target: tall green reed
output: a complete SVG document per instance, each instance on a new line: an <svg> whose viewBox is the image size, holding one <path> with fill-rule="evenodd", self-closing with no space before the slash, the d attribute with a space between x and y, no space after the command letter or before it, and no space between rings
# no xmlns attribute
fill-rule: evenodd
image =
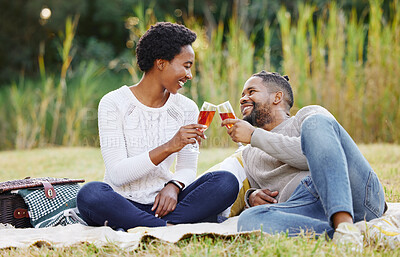
<svg viewBox="0 0 400 257"><path fill-rule="evenodd" d="M58 85L57 94L54 113L53 114L53 119L51 135L51 143L54 143L56 140L58 129L59 122L60 118L60 112L64 101L64 97L67 91L67 87L66 80L67 72L73 59L73 55L71 53L73 42L78 24L79 16L75 16L73 22L70 17L67 18L66 23L65 30L65 34L60 36L65 39L63 39L62 45L60 45L58 49L60 55L62 59L62 63L59 86Z"/></svg>
<svg viewBox="0 0 400 257"><path fill-rule="evenodd" d="M198 33L198 38L194 44L194 48L196 53L196 57L194 78L191 83L190 90L192 99L196 101L199 106L205 101L210 102L215 104L219 104L229 100L233 107L236 115L240 118L239 104L239 100L244 82L253 71L254 43L252 38L248 38L239 21L237 16L233 16L229 22L228 27L228 33L224 34L225 28L223 23L219 22L215 29L209 33L202 28L194 26L190 26ZM205 147L218 146L232 146L234 145L227 135L226 130L220 127L221 118L215 117L214 120L207 133L211 136L204 143Z"/></svg>
<svg viewBox="0 0 400 257"><path fill-rule="evenodd" d="M387 21L383 19L381 6L383 2L382 0L370 0L370 15L368 35L368 44L367 48L368 54L368 59L365 65L365 74L366 82L365 86L366 96L371 101L365 107L366 111L364 125L369 128L372 133L370 141L386 140L389 141L399 141L400 132L395 128L400 126L399 114L400 105L399 101L400 93L399 81L400 63L400 43L399 39L400 21L400 8L398 0L391 3L391 19Z"/></svg>
<svg viewBox="0 0 400 257"><path fill-rule="evenodd" d="M42 88L36 88L32 82L23 80L25 83L17 86L15 82L8 90L10 104L13 109L12 115L9 115L9 120L14 122L9 123L11 132L9 136L14 137L14 148L19 149L32 148L38 146L38 143L43 141L41 129L46 123L46 115L47 107L54 95L51 91L52 80L48 79Z"/></svg>
<svg viewBox="0 0 400 257"><path fill-rule="evenodd" d="M6 121L7 119L7 114L8 110L7 106L9 106L9 104L8 100L5 95L0 91L0 121ZM8 124L9 123L4 122L0 122L0 135L3 135L1 136L0 137L0 148L1 150L1 146L5 146L8 144L9 140L7 140L7 132L9 131Z"/></svg>
<svg viewBox="0 0 400 257"><path fill-rule="evenodd" d="M105 67L100 67L92 61L82 62L72 71L68 72L72 58L70 50L72 49L73 33L76 29L77 19L73 23L69 18L66 23L66 35L60 50L63 62L59 77L59 83L55 78L59 76L47 74L44 68L43 56L39 55L39 65L41 72L41 79L37 80L27 79L21 77L19 82L0 91L0 97L3 101L0 110L0 118L7 122L2 122L0 129L4 136L0 141L2 149L27 149L52 145L72 145L97 144L97 104L102 95L121 84L121 79L109 79L105 72ZM9 104L10 108L6 108Z"/></svg>
<svg viewBox="0 0 400 257"><path fill-rule="evenodd" d="M400 142L400 114L400 82L398 78L400 71L400 9L398 1L391 1L390 15L384 20L382 12L383 0L369 0L368 16L357 17L356 12L344 13L333 1L323 11L312 5L298 4L299 16L295 19L283 6L277 14L282 51L282 67L272 67L271 62L271 39L275 32L268 20L264 21L264 45L255 53L255 36L258 30L245 30L241 19L233 15L227 25L222 22L208 30L201 22L192 17L184 17L185 25L197 32L198 38L193 45L196 55L195 65L192 71L194 76L181 92L191 98L200 106L205 101L217 104L230 100L239 118L239 98L244 83L251 74L262 69L274 71L281 70L289 76L295 93L294 112L305 105L318 104L328 108L358 142L374 142L379 141ZM105 93L122 85L120 74L112 75L104 68L90 62L84 62L71 69L70 65L73 55L73 39L77 23L70 19L66 24L66 29L60 49L63 64L59 75L45 73L44 51L40 51L38 58L41 80L22 79L18 82L0 91L0 119L7 121L0 124L0 132L4 135L0 140L0 149L19 148L28 148L59 144L69 145L96 144L97 133L96 118L98 101ZM134 17L127 17L126 26L132 33L126 45L133 48L142 34L157 21L152 8L145 9L143 4L134 8ZM205 146L216 146L233 145L220 124L220 120L217 116L207 133L209 139L204 142ZM134 83L139 81L141 74L137 67L134 53L131 61L123 65ZM174 21L173 17L166 17L170 21Z"/></svg>
<svg viewBox="0 0 400 257"><path fill-rule="evenodd" d="M289 75L295 92L295 99L296 109L309 104L319 104L328 108L352 135L356 140L364 142L374 142L379 141L398 142L400 138L400 133L394 128L400 125L399 116L399 94L400 88L398 79L400 51L399 36L399 11L398 1L392 1L392 12L389 20L384 20L382 14L382 0L370 0L369 23L365 26L362 17L356 17L355 10L348 16L332 2L324 13L313 20L313 13L318 10L308 5L299 5L299 20L293 21L290 14L283 7L277 14L281 32L283 55L283 71Z"/></svg>
<svg viewBox="0 0 400 257"><path fill-rule="evenodd" d="M258 55L255 53L254 58L254 63L255 71L257 72L263 70L270 71L274 71L275 69L273 65L272 66L271 55L271 42L272 38L273 30L269 21L265 21L263 27L264 42L263 46L261 50L260 49L261 53L262 54Z"/></svg>
<svg viewBox="0 0 400 257"><path fill-rule="evenodd" d="M299 4L299 17L296 25L292 24L292 18L290 13L283 6L278 12L277 17L281 32L283 59L283 70L288 74L292 81L296 81L296 83L292 83L293 89L296 96L295 101L300 105L304 105L306 100L309 96L307 88L308 80L310 74L309 55L309 47L310 43L307 39L307 27L312 20L312 15L315 8L309 5Z"/></svg>
<svg viewBox="0 0 400 257"><path fill-rule="evenodd" d="M94 122L97 118L97 106L96 104L98 100L102 95L98 93L97 85L100 84L100 75L104 72L104 68L98 68L94 62L84 63L83 61L78 68L79 74L79 80L75 82L70 91L67 95L65 113L64 112L65 120L65 131L63 134L62 144L70 146L81 145L82 136L85 134L85 130L91 126L87 123Z"/></svg>
<svg viewBox="0 0 400 257"><path fill-rule="evenodd" d="M344 91L342 108L346 109L342 111L347 115L341 118L342 125L351 130L352 135L358 139L363 137L363 131L366 129L360 124L363 124L363 103L365 99L364 84L365 86L365 78L363 74L363 58L364 46L367 32L365 27L363 18L358 18L356 12L353 10L349 20L345 29L345 33L347 38L346 43L346 54L344 57L344 78L343 82L346 87Z"/></svg>

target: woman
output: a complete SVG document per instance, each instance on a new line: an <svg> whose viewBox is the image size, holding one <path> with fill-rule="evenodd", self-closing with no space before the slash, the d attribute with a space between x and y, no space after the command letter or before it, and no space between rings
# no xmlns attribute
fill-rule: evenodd
<svg viewBox="0 0 400 257"><path fill-rule="evenodd" d="M83 186L77 197L78 208L84 220L90 225L107 225L115 229L127 229L139 226L155 227L181 223L191 223L204 221L217 222L217 215L234 202L238 192L238 182L232 173L222 171L206 174L195 181L198 154L187 149L195 142L205 138L200 129L202 125L197 124L198 109L195 102L176 92L192 77L191 69L194 62L194 52L191 45L196 40L196 34L182 25L160 22L150 28L140 39L136 49L138 66L144 73L142 78L137 84L130 87L124 86L105 95L100 101L98 115L100 144L106 170L103 182L90 182ZM173 174L168 169L176 158L176 170Z"/></svg>

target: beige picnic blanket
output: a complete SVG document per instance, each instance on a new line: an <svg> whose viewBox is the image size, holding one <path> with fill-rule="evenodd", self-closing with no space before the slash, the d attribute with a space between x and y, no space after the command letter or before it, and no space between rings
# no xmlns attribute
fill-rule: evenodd
<svg viewBox="0 0 400 257"><path fill-rule="evenodd" d="M35 228L19 229L0 224L0 249L13 247L24 248L34 245L46 245L54 247L67 247L82 243L92 243L99 247L110 244L114 244L126 250L133 250L137 248L142 239L149 237L157 238L164 241L174 243L182 239L195 235L216 235L224 237L254 233L261 233L259 232L237 232L236 229L238 217L233 217L220 224L212 223L182 224L173 226L153 228L141 227L132 229L127 232L115 231L108 227L91 227L78 224L45 228L33 229ZM373 220L365 223L361 222L357 224L362 228L374 226L380 222L386 222L385 219L390 221L391 216L400 221L400 203L390 203L388 211L382 218ZM400 224L395 224L391 228L391 233L400 233Z"/></svg>

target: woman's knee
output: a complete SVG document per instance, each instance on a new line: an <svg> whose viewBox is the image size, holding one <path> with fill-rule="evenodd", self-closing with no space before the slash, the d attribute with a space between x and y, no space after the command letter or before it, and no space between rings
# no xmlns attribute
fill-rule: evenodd
<svg viewBox="0 0 400 257"><path fill-rule="evenodd" d="M105 192L111 189L112 190L110 186L104 182L100 182L94 181L95 182L90 182L82 186L77 195L77 202L78 206L83 204L87 205L88 204L96 204L103 199L104 199L104 192Z"/></svg>
<svg viewBox="0 0 400 257"><path fill-rule="evenodd" d="M232 194L232 195L237 196L237 195L239 191L239 183L235 175L230 172L226 171L216 171L215 173L214 171L214 176L216 176L220 185Z"/></svg>

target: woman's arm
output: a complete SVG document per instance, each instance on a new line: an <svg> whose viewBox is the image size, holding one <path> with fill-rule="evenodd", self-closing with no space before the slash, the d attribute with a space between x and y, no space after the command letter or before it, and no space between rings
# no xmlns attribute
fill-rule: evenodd
<svg viewBox="0 0 400 257"><path fill-rule="evenodd" d="M176 152L181 151L182 148L188 144L191 144L197 142L194 140L200 141L204 137L204 133L198 130L204 128L203 125L197 124L190 124L180 128L173 138L167 142L160 146L154 149L149 152L150 158L154 165L158 165L170 155Z"/></svg>
<svg viewBox="0 0 400 257"><path fill-rule="evenodd" d="M179 151L177 155L177 159L175 168L175 172L172 179L180 182L187 186L193 182L196 178L197 170L198 154L189 150L188 147L184 147ZM181 105L178 107L184 110L184 123L187 124L197 123L199 112L198 108L194 101L182 96L179 102ZM202 138L205 138L203 131L201 134L201 138L196 138L200 144ZM193 143L194 141L190 142Z"/></svg>
<svg viewBox="0 0 400 257"><path fill-rule="evenodd" d="M175 137L165 144L168 145L176 145L176 151L178 151L175 173L173 175L172 180L176 180L184 187L192 183L195 179L197 171L197 164L198 154L189 150L187 147L183 147L188 143L195 143L194 137L182 144L178 142L180 138L186 138L185 134L189 131L197 136L197 141L201 142L201 138L205 138L203 133L198 130L203 125L188 125L180 128ZM160 192L156 197L152 209L157 217L163 217L175 209L177 202L179 191L177 187L172 183L168 183ZM178 103L183 104L177 108L184 111L184 124L189 124L196 123L199 112L195 103L187 98L182 98Z"/></svg>
<svg viewBox="0 0 400 257"><path fill-rule="evenodd" d="M205 135L197 129L202 127L200 125L194 124L181 127L172 139L150 151L145 151L134 156L128 158L127 145L132 144L141 144L140 138L133 142L134 138L126 139L126 131L124 131L123 118L125 114L118 107L119 104L118 99L113 99L113 95L106 95L99 103L98 121L101 151L108 174L108 178L114 185L119 186L130 183L142 177L152 170L169 156L173 153L180 151L186 144L194 142L194 138L200 139Z"/></svg>

